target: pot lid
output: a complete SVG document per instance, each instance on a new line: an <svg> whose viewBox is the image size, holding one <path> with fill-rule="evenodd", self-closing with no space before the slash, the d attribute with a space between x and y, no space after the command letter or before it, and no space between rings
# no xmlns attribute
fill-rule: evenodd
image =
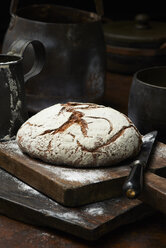
<svg viewBox="0 0 166 248"><path fill-rule="evenodd" d="M162 46L162 44L166 42L166 23L162 22L155 21L150 21L149 17L145 14L138 14L133 21L110 21L103 24L103 27L105 39L106 43L115 46L131 47L138 48L157 48L161 46Z"/></svg>

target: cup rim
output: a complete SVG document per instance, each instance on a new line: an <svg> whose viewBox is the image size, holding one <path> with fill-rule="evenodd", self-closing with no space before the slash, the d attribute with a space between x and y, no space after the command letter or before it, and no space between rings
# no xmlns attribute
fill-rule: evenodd
<svg viewBox="0 0 166 248"><path fill-rule="evenodd" d="M15 64L19 63L22 59L23 58L17 55L9 54L0 54L0 66L6 65ZM6 61L4 60L5 61L1 61L1 58L5 58L6 56Z"/></svg>
<svg viewBox="0 0 166 248"><path fill-rule="evenodd" d="M151 66L153 67L149 67L142 69L141 69L134 73L134 77L133 78L137 80L137 82L144 84L144 85L152 87L157 89L160 88L158 89L162 89L166 90L166 87L156 85L148 83L145 82L138 78L138 74L143 72L146 71L161 69L164 69L164 67L166 71L166 66Z"/></svg>

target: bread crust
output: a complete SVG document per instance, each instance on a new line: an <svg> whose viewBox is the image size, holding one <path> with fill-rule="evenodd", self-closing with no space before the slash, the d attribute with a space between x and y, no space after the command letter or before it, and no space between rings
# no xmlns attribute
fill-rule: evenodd
<svg viewBox="0 0 166 248"><path fill-rule="evenodd" d="M43 110L33 116L24 123L18 131L16 139L22 151L28 154L32 157L40 159L51 164L64 165L72 167L101 167L114 165L130 157L137 155L140 150L142 142L141 135L128 117L121 113L111 108L91 103L81 103L70 102L63 104L57 104Z"/></svg>

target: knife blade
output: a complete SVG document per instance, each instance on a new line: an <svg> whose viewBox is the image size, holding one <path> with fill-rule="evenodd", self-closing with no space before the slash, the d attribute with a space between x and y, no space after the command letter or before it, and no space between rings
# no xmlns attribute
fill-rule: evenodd
<svg viewBox="0 0 166 248"><path fill-rule="evenodd" d="M130 199L134 199L138 197L142 190L143 186L143 173L146 168L148 164L148 160L154 143L156 139L157 133L157 131L153 131L143 136L142 140L143 142L140 153L139 153L134 162L132 162L131 166L132 168L129 175L125 181L123 185L123 191L126 196Z"/></svg>

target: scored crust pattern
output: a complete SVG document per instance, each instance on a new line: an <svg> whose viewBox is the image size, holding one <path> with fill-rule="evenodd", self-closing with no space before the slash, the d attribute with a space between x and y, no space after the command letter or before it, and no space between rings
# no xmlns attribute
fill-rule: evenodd
<svg viewBox="0 0 166 248"><path fill-rule="evenodd" d="M73 166L74 167L96 167L113 165L125 159L135 155L139 152L141 145L141 136L132 122L123 114L109 107L90 103L79 103L70 102L63 104L57 104L41 111L37 114L33 116L22 125L17 134L17 142L23 152L27 153L31 156L53 164Z"/></svg>

